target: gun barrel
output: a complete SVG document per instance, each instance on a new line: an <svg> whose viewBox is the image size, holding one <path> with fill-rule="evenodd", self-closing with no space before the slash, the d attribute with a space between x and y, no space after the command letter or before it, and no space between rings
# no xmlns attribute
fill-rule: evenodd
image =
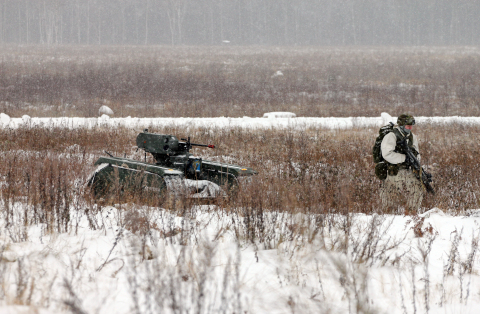
<svg viewBox="0 0 480 314"><path fill-rule="evenodd" d="M202 144L192 143L190 142L190 138L186 139L182 138L181 140L186 141L189 145L193 146L206 147L211 148L215 148L215 145L211 144Z"/></svg>
<svg viewBox="0 0 480 314"><path fill-rule="evenodd" d="M215 145L211 144L199 144L191 143L192 146L198 146L202 147L215 148Z"/></svg>

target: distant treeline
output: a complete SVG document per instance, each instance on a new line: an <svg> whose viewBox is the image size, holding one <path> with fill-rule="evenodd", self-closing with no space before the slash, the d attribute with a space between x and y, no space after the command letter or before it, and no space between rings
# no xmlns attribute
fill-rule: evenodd
<svg viewBox="0 0 480 314"><path fill-rule="evenodd" d="M37 44L131 44L214 45L218 44L251 45L259 44L265 45L480 45L480 0L474 0L0 0L0 43Z"/></svg>

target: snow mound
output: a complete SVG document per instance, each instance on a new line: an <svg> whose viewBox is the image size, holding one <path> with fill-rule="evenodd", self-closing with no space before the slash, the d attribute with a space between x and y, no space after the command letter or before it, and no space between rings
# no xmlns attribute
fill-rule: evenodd
<svg viewBox="0 0 480 314"><path fill-rule="evenodd" d="M433 209L426 211L425 213L418 215L421 217L430 218L430 216L435 215L437 215L445 217L446 215L441 209L437 208L431 208Z"/></svg>
<svg viewBox="0 0 480 314"><path fill-rule="evenodd" d="M106 114L103 114L100 118L99 116L99 120L106 121L104 120L109 120L110 117Z"/></svg>
<svg viewBox="0 0 480 314"><path fill-rule="evenodd" d="M389 114L385 112L382 112L381 115L382 121L382 125L386 125L390 123L390 122L394 122L393 119L393 117Z"/></svg>
<svg viewBox="0 0 480 314"><path fill-rule="evenodd" d="M99 108L99 115L114 115L114 113L112 109L107 106L103 105Z"/></svg>
<svg viewBox="0 0 480 314"><path fill-rule="evenodd" d="M23 115L22 117L22 121L26 124L29 124L31 121L31 117L27 115Z"/></svg>
<svg viewBox="0 0 480 314"><path fill-rule="evenodd" d="M0 123L3 125L8 125L10 122L10 117L7 115L3 113L0 113Z"/></svg>
<svg viewBox="0 0 480 314"><path fill-rule="evenodd" d="M264 113L263 117L266 118L295 118L296 116L296 114L291 112L271 112L267 113Z"/></svg>
<svg viewBox="0 0 480 314"><path fill-rule="evenodd" d="M276 71L272 76L272 78L282 76L284 76L284 74L280 71Z"/></svg>

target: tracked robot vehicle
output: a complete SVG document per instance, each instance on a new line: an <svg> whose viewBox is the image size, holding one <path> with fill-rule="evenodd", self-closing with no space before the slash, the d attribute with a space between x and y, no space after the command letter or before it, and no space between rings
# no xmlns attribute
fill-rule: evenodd
<svg viewBox="0 0 480 314"><path fill-rule="evenodd" d="M98 167L88 182L95 198L105 198L111 196L128 194L133 195L140 195L147 197L164 197L167 191L177 196L181 194L189 198L210 199L228 195L237 191L242 181L248 181L256 172L252 168L206 160L193 156L189 151L194 147L216 148L214 145L197 144L190 142L190 137L180 140L173 135L150 133L146 129L138 135L136 140L137 148L145 151L145 160L141 161L125 158L115 157L108 153L109 156L101 157L95 163ZM148 163L146 157L148 152L153 156L155 163Z"/></svg>

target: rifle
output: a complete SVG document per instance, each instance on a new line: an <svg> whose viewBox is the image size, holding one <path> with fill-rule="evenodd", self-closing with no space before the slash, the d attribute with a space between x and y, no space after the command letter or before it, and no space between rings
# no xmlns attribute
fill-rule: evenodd
<svg viewBox="0 0 480 314"><path fill-rule="evenodd" d="M413 168L413 172L418 180L422 183L422 185L428 193L435 194L434 190L430 183L432 180L432 175L424 170L419 161L415 156L411 150L410 146L406 143L406 136L401 142L402 147L406 155L406 158L409 162Z"/></svg>

